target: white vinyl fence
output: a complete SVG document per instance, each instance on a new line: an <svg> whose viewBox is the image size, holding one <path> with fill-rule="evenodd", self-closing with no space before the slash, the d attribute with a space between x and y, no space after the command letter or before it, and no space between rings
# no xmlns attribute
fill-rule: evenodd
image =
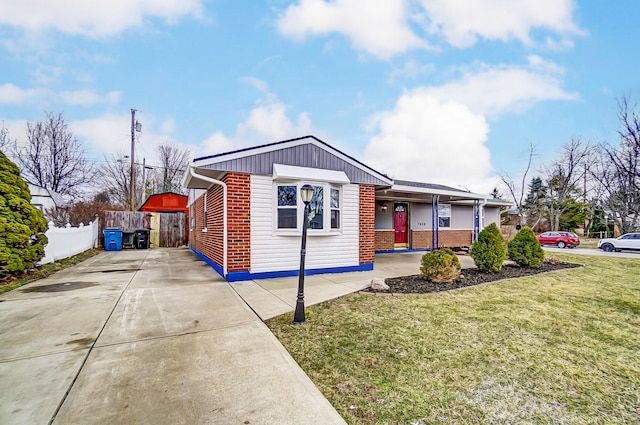
<svg viewBox="0 0 640 425"><path fill-rule="evenodd" d="M53 222L49 222L49 228L45 233L48 239L48 243L45 247L45 255L38 264L42 265L62 259L67 258L98 246L98 237L99 233L98 226L98 219L85 226L81 223L79 227L71 227L68 223L66 227L56 228Z"/></svg>

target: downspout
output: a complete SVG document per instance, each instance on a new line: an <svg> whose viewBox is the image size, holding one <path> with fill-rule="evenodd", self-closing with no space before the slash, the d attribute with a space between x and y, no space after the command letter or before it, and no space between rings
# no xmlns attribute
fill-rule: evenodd
<svg viewBox="0 0 640 425"><path fill-rule="evenodd" d="M193 166L189 164L189 171L191 175L195 178L211 183L212 185L215 184L222 186L223 190L223 266L222 264L223 272L223 276L226 280L227 272L227 253L228 249L227 244L228 244L227 239L227 187L226 183L216 179L196 173Z"/></svg>

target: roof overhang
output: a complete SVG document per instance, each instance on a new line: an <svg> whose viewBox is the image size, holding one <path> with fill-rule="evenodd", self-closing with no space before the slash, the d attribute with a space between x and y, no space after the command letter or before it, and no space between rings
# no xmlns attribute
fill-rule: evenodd
<svg viewBox="0 0 640 425"><path fill-rule="evenodd" d="M187 170L184 174L182 184L184 188L191 189L208 189L212 184L210 181L202 179L197 175L200 175L218 180L219 180L224 176L225 172L223 171L214 170L203 168L198 168L192 163L188 165ZM197 173L194 175L188 170L192 169Z"/></svg>
<svg viewBox="0 0 640 425"><path fill-rule="evenodd" d="M265 145L247 148L235 151L197 158L193 160L192 165L198 169L198 173L205 174L200 172L204 167L209 168L216 168L216 165L222 163L256 155L289 148L305 144L309 144L314 145L334 155L349 164L369 174L382 182L384 186L391 186L393 180L387 176L375 170L351 156L350 156L313 136L305 136L300 138L287 140Z"/></svg>
<svg viewBox="0 0 640 425"><path fill-rule="evenodd" d="M507 207L513 205L509 202L491 198L490 196L461 190L428 187L414 186L399 184L394 184L389 188L376 191L376 199L380 200L418 202L422 202L431 203L435 195L439 195L439 202L460 205L466 205L473 206L475 201L480 201L484 206Z"/></svg>

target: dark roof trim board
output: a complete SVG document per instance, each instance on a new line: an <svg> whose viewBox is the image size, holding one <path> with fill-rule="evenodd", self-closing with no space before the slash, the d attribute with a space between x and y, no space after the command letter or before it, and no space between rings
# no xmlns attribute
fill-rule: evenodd
<svg viewBox="0 0 640 425"><path fill-rule="evenodd" d="M437 184L426 183L409 181L401 180L394 180L394 184L397 185L416 187L424 188L429 189L434 189L450 191L454 191L464 193L468 193L468 191L458 189L443 185Z"/></svg>
<svg viewBox="0 0 640 425"><path fill-rule="evenodd" d="M254 172L260 174L272 174L272 163L281 163L285 165L299 165L314 168L320 168L333 169L333 167L325 166L318 166L302 163L312 161L311 156L324 152L346 163L341 171L346 171L354 183L371 183L381 186L389 186L394 182L391 178L377 171L356 159L336 149L314 136L309 135L302 137L238 150L204 157L197 158L193 161L192 165L198 168L216 170ZM286 150L291 150L290 154L295 154L295 161L283 161L281 157L285 155ZM304 150L305 145L315 146L319 149L308 148ZM254 163L248 164L248 158L255 159ZM348 167L352 167L353 172L349 172ZM361 177L365 175L369 175L365 180ZM360 173L360 178L353 176ZM329 161L328 156L323 162Z"/></svg>

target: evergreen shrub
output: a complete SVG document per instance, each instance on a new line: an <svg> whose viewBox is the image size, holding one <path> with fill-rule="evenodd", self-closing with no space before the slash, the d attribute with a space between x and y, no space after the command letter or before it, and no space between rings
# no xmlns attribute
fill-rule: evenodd
<svg viewBox="0 0 640 425"><path fill-rule="evenodd" d="M448 283L452 282L460 275L461 267L459 260L450 248L442 248L427 253L422 256L420 269L424 278L436 283Z"/></svg>
<svg viewBox="0 0 640 425"><path fill-rule="evenodd" d="M543 249L542 249L538 240L530 227L523 227L507 245L507 250L508 258L517 264L522 267L531 267L543 262L545 258Z"/></svg>
<svg viewBox="0 0 640 425"><path fill-rule="evenodd" d="M10 274L14 274L34 267L36 262L44 256L44 247L48 240L44 234L47 229L47 222L42 212L30 203L31 197L28 186L20 176L18 167L0 151L0 277Z"/></svg>
<svg viewBox="0 0 640 425"><path fill-rule="evenodd" d="M474 261L477 268L484 272L498 272L502 267L503 263L506 258L506 249L504 243L504 239L500 231L495 223L492 223L486 227L479 233L477 241L472 243L470 254Z"/></svg>

